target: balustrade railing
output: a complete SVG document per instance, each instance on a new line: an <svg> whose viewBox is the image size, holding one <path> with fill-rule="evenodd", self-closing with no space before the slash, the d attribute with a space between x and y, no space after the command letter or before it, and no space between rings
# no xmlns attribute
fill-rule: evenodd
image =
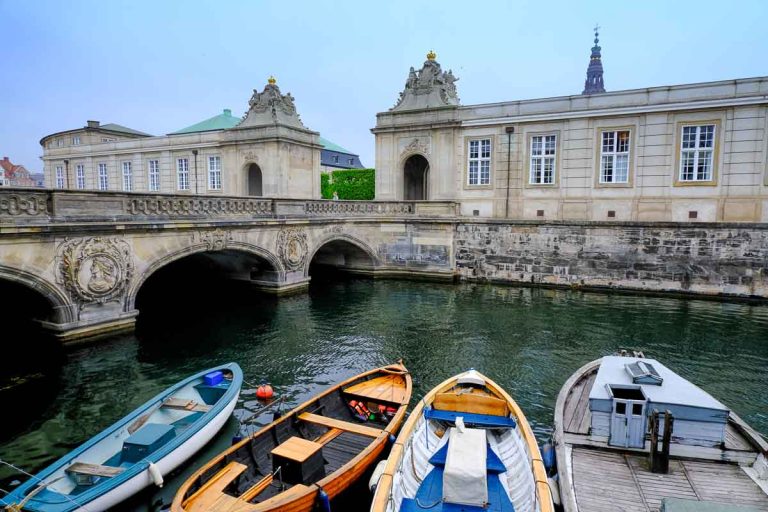
<svg viewBox="0 0 768 512"><path fill-rule="evenodd" d="M342 201L299 199L281 199L223 196L203 196L172 194L159 194L9 188L0 190L0 224L80 221L81 222L162 220L167 221L180 220L231 219L235 220L302 217L415 217L454 216L458 214L458 203L450 201Z"/></svg>

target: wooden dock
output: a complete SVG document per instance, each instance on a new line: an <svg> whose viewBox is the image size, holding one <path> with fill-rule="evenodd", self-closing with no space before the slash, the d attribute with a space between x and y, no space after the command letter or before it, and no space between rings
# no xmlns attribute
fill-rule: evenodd
<svg viewBox="0 0 768 512"><path fill-rule="evenodd" d="M673 444L671 448L670 470L667 474L651 473L648 461L648 441L644 449L618 449L607 446L607 439L590 435L589 395L600 363L593 362L580 369L564 386L557 401L555 419L555 437L562 498L565 512L658 512L664 497L742 505L768 512L768 480L761 486L744 469L754 464L760 453L767 453L768 447L764 440L734 414L727 425L725 447L709 448Z"/></svg>

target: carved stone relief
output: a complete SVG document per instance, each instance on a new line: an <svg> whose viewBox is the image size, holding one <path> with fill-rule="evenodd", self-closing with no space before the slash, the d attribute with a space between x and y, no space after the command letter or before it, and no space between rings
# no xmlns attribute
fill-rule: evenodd
<svg viewBox="0 0 768 512"><path fill-rule="evenodd" d="M436 60L436 55L430 51L421 69L417 71L411 66L408 78L395 106L390 110L394 111L459 105L459 100L455 83L458 79L450 70L443 72L440 65Z"/></svg>
<svg viewBox="0 0 768 512"><path fill-rule="evenodd" d="M248 162L258 163L259 161L259 156L256 152L252 151L248 151L242 154L242 156L244 161L250 161Z"/></svg>
<svg viewBox="0 0 768 512"><path fill-rule="evenodd" d="M284 265L287 270L297 270L303 267L307 258L308 254L307 233L302 229L287 228L280 231L277 238L277 251Z"/></svg>
<svg viewBox="0 0 768 512"><path fill-rule="evenodd" d="M196 243L205 243L207 251L217 251L225 249L227 246L233 239L232 233L218 228L212 231L202 231L195 234L193 238Z"/></svg>
<svg viewBox="0 0 768 512"><path fill-rule="evenodd" d="M133 265L131 248L127 242L119 238L103 237L91 237L67 240L58 247L58 267L57 282L65 287L72 297L81 307L88 303L103 303L119 299L125 290L133 274Z"/></svg>
<svg viewBox="0 0 768 512"><path fill-rule="evenodd" d="M403 154L412 153L420 153L426 155L430 155L430 140L427 138L417 138L419 137L413 139L410 143L406 145L401 153Z"/></svg>

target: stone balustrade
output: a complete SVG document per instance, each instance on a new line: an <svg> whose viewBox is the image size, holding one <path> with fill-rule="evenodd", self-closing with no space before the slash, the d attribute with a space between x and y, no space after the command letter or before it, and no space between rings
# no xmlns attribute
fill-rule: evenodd
<svg viewBox="0 0 768 512"><path fill-rule="evenodd" d="M100 191L9 189L0 189L0 224L78 221L82 222L217 219L231 219L235 220L304 217L451 217L458 215L458 203L450 201L347 201L280 199L245 197L175 194L154 194Z"/></svg>

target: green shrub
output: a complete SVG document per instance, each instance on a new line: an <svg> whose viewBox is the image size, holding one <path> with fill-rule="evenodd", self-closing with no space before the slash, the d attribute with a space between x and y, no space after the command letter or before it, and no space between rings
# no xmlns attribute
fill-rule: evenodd
<svg viewBox="0 0 768 512"><path fill-rule="evenodd" d="M339 200L372 200L375 196L375 169L349 169L347 170L339 170L321 175L321 194L324 199L332 199L335 191Z"/></svg>

